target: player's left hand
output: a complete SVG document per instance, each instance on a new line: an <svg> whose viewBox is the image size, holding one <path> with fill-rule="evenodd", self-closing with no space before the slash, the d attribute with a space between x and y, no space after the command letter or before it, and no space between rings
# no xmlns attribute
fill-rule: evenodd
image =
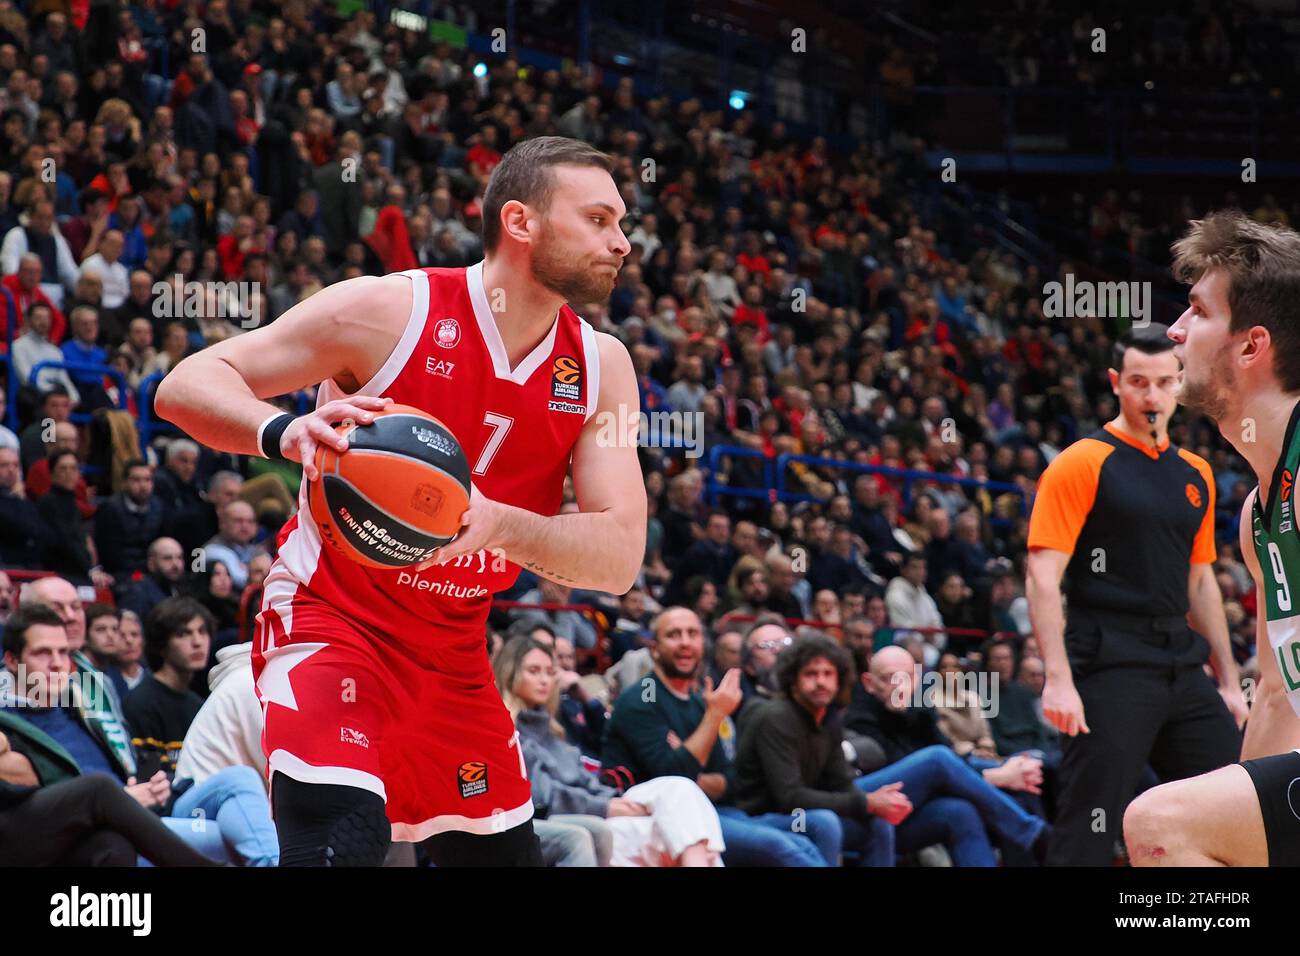
<svg viewBox="0 0 1300 956"><path fill-rule="evenodd" d="M488 498L479 491L477 487L471 484L470 504L462 518L462 527L454 539L435 552L433 565L441 565L459 557L486 549L490 554L494 549L500 549L500 535L507 506Z"/></svg>
<svg viewBox="0 0 1300 956"><path fill-rule="evenodd" d="M1245 700L1240 685L1236 684L1218 686L1219 692L1235 721L1239 729L1243 726L1249 715L1249 708Z"/></svg>

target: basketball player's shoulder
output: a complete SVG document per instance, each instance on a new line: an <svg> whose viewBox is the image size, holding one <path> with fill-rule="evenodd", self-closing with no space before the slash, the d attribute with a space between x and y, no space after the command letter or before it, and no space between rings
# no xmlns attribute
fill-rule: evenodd
<svg viewBox="0 0 1300 956"><path fill-rule="evenodd" d="M1260 489L1258 483L1245 495L1240 515L1238 531L1238 546L1241 559L1255 579L1258 588L1262 573L1254 546L1255 538L1254 505Z"/></svg>
<svg viewBox="0 0 1300 956"><path fill-rule="evenodd" d="M602 398L614 404L639 402L634 369L629 351L620 339L609 333L593 331L600 371L600 394L596 397L599 403Z"/></svg>
<svg viewBox="0 0 1300 956"><path fill-rule="evenodd" d="M331 285L311 298L320 297L322 307L327 309L340 324L376 331L392 331L400 334L410 316L414 295L411 278L399 273L380 276L359 276Z"/></svg>
<svg viewBox="0 0 1300 956"><path fill-rule="evenodd" d="M594 338L602 365L608 362L626 362L630 367L631 361L630 354L622 341L612 334L593 330Z"/></svg>

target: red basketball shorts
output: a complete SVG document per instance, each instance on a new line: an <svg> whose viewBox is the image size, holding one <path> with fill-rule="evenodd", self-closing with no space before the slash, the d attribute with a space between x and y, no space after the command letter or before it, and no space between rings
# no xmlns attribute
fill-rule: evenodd
<svg viewBox="0 0 1300 956"><path fill-rule="evenodd" d="M446 634L425 623L426 634L410 633L407 626L393 629L402 636L372 634L299 588L296 595L269 596L258 619L252 670L264 715L263 745L269 778L276 770L302 782L355 786L384 797L394 841L417 841L448 830L495 834L532 818L533 804L514 724L496 689L487 656L484 631ZM438 658L455 666L431 667L428 659L417 660L405 642L423 639L448 650Z"/></svg>

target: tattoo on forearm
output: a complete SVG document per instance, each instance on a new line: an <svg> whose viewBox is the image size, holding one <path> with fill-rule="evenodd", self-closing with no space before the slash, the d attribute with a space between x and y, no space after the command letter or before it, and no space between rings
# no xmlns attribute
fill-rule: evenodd
<svg viewBox="0 0 1300 956"><path fill-rule="evenodd" d="M574 584L579 583L574 579L542 567L532 562L524 561L523 566L529 569L549 578L563 583Z"/></svg>

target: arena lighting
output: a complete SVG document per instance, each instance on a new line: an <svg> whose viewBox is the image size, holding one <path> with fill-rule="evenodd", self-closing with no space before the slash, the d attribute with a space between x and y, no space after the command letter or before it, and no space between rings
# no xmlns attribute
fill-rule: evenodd
<svg viewBox="0 0 1300 956"><path fill-rule="evenodd" d="M423 32L429 27L427 18L419 14L403 10L393 10L390 15L390 21L399 28L417 32Z"/></svg>
<svg viewBox="0 0 1300 956"><path fill-rule="evenodd" d="M473 67L473 75L477 78L481 78L487 75L488 70L485 63L479 62Z"/></svg>
<svg viewBox="0 0 1300 956"><path fill-rule="evenodd" d="M738 111L745 108L749 94L742 90L732 90L729 96L728 103L731 108Z"/></svg>

